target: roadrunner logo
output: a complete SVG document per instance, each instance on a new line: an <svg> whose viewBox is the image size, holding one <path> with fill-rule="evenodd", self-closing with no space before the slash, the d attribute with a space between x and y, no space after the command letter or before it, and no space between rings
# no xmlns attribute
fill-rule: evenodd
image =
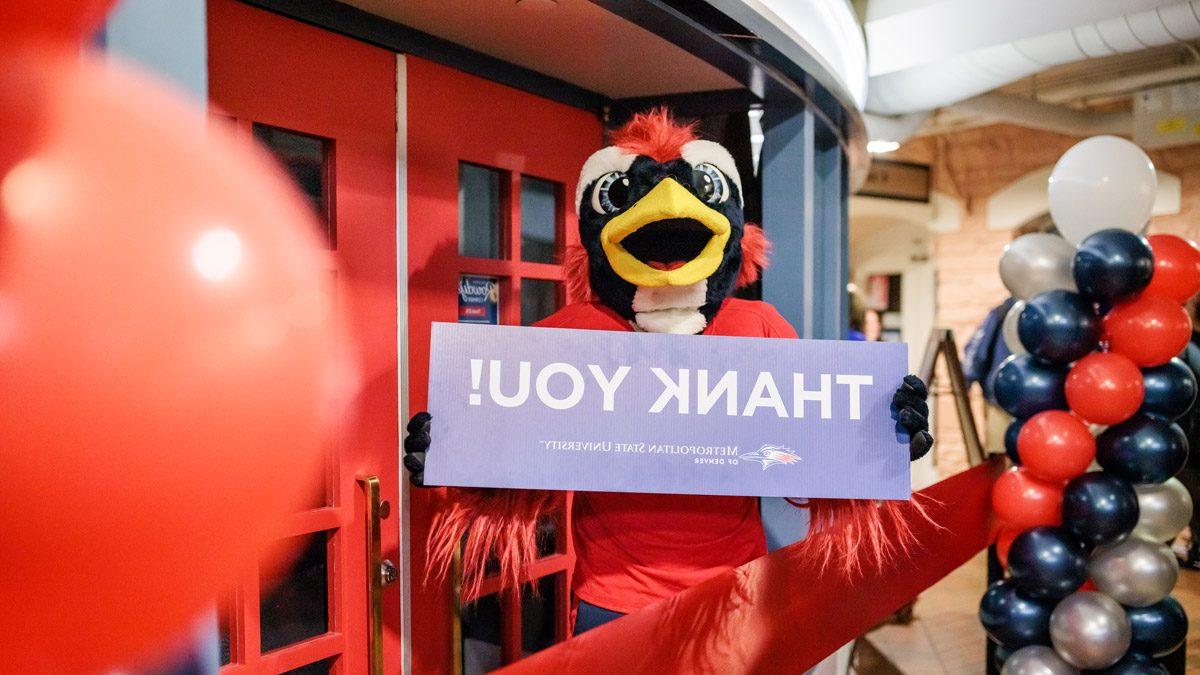
<svg viewBox="0 0 1200 675"><path fill-rule="evenodd" d="M791 452L789 448L782 446L768 444L763 446L756 451L741 455L739 459L761 463L764 471L768 468L775 465L790 465L800 462L800 457Z"/></svg>

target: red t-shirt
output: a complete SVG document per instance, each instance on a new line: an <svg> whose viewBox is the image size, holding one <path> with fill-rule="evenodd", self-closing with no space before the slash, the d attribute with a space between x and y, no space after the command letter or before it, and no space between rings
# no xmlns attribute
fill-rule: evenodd
<svg viewBox="0 0 1200 675"><path fill-rule="evenodd" d="M757 498L749 497L580 492L574 498L573 536L577 559L574 588L577 597L599 607L627 614L764 555L767 551ZM702 335L784 338L797 338L796 332L769 303L727 298ZM631 331L631 325L605 305L593 302L569 305L536 325L543 327Z"/></svg>

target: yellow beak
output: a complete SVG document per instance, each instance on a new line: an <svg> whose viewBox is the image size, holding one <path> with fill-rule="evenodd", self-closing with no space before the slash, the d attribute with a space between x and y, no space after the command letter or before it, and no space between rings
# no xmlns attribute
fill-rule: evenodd
<svg viewBox="0 0 1200 675"><path fill-rule="evenodd" d="M705 204L672 178L665 178L631 207L608 222L600 233L601 243L607 258L616 273L627 281L638 286L654 287L691 285L711 276L720 265L731 228L728 218ZM663 220L684 218L696 220L714 234L696 257L674 270L660 270L647 265L625 250L621 243L625 238L649 224Z"/></svg>

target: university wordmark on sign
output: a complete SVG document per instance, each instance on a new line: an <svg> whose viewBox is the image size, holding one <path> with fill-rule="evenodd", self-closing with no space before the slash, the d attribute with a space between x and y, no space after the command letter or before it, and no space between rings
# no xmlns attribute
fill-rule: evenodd
<svg viewBox="0 0 1200 675"><path fill-rule="evenodd" d="M907 499L910 495L907 442L892 416L890 400L906 371L906 348L900 344L673 335L452 324L433 324L429 397L434 443L427 457L426 482L432 485L635 492L843 498Z"/></svg>

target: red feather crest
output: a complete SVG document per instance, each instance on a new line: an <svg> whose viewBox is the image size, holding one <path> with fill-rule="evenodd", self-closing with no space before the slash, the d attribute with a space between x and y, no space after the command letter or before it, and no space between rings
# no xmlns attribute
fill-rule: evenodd
<svg viewBox="0 0 1200 675"><path fill-rule="evenodd" d="M697 122L683 124L675 121L667 109L660 106L647 113L638 113L622 127L613 133L613 144L630 153L649 157L660 163L669 161L680 157L683 145L698 139L696 132Z"/></svg>

